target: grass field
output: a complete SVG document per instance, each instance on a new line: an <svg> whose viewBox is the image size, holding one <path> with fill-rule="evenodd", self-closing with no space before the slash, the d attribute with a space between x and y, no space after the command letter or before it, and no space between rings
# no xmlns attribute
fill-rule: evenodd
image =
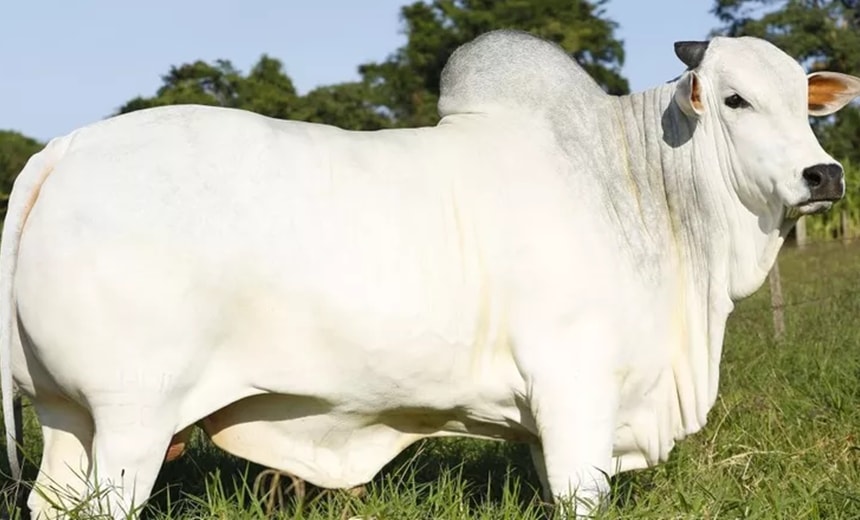
<svg viewBox="0 0 860 520"><path fill-rule="evenodd" d="M668 462L656 468L617 476L613 481L612 502L600 518L721 519L860 519L860 268L860 244L833 243L783 251L780 260L786 304L786 335L781 343L773 341L768 286L739 304L729 323L722 368L720 395L704 430L678 444ZM386 519L546 519L554 517L541 506L537 481L524 446L467 440L426 441L413 446L392 463L368 486L366 495L358 499L343 492L325 492L309 487L302 497L284 485L279 492L265 496L252 488L262 469L222 454L197 435L191 449L180 459L165 465L146 517L158 519L344 519L354 515ZM27 457L37 462L40 444L32 413L26 409ZM284 503L267 515L269 503ZM32 464L27 469L31 477L35 470Z"/></svg>

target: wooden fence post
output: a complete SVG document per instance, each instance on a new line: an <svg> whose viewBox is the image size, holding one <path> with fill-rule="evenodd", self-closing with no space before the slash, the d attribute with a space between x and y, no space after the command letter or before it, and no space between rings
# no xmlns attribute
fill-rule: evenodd
<svg viewBox="0 0 860 520"><path fill-rule="evenodd" d="M840 226L843 243L847 243L850 239L851 232L850 227L850 222L848 216L848 212L843 209L840 213Z"/></svg>
<svg viewBox="0 0 860 520"><path fill-rule="evenodd" d="M795 228L795 233L796 243L798 248L804 248L807 243L806 222L805 217L801 216L796 223Z"/></svg>
<svg viewBox="0 0 860 520"><path fill-rule="evenodd" d="M783 338L785 331L784 308L784 303L781 284L781 279L778 260L774 262L773 267L768 276L770 284L771 304L773 319L774 339L779 342Z"/></svg>

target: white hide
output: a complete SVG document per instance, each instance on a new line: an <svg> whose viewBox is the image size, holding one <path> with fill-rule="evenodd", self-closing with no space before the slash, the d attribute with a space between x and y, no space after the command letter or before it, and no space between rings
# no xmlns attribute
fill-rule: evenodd
<svg viewBox="0 0 860 520"><path fill-rule="evenodd" d="M701 116L686 116L673 101L675 83L623 98L608 96L556 46L517 32L493 32L456 51L443 73L439 125L421 129L351 132L327 126L274 120L242 111L198 106L163 107L115 117L57 139L31 160L14 186L0 254L3 345L17 384L34 402L47 439L39 481L76 485L66 468L96 466L103 481L121 485L125 504L146 500L172 435L200 421L220 447L238 455L330 488L362 485L407 445L425 436L462 435L532 442L543 481L554 494L596 498L607 488L603 475L653 465L666 458L675 441L701 428L716 397L724 324L734 301L760 286L792 221L782 219L787 207L802 207L810 195L801 178L802 168L833 161L817 144L806 121L805 75L792 60L770 45L752 39L715 39L697 70L705 103ZM728 112L721 99L728 88L746 89L762 108L758 117ZM29 502L37 514L44 506L34 493Z"/></svg>

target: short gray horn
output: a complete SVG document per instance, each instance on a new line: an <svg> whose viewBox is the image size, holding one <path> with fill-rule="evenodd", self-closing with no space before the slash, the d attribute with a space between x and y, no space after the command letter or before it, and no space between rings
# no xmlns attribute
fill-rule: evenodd
<svg viewBox="0 0 860 520"><path fill-rule="evenodd" d="M709 44L709 41L680 41L674 43L674 48L676 56L690 69L694 69L699 66L703 58Z"/></svg>

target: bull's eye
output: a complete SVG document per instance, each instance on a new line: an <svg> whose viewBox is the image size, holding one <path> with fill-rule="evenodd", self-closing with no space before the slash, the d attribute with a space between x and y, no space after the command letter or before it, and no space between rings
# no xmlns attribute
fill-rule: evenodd
<svg viewBox="0 0 860 520"><path fill-rule="evenodd" d="M724 99L725 103L728 107L733 109L744 108L750 107L750 103L736 93Z"/></svg>

